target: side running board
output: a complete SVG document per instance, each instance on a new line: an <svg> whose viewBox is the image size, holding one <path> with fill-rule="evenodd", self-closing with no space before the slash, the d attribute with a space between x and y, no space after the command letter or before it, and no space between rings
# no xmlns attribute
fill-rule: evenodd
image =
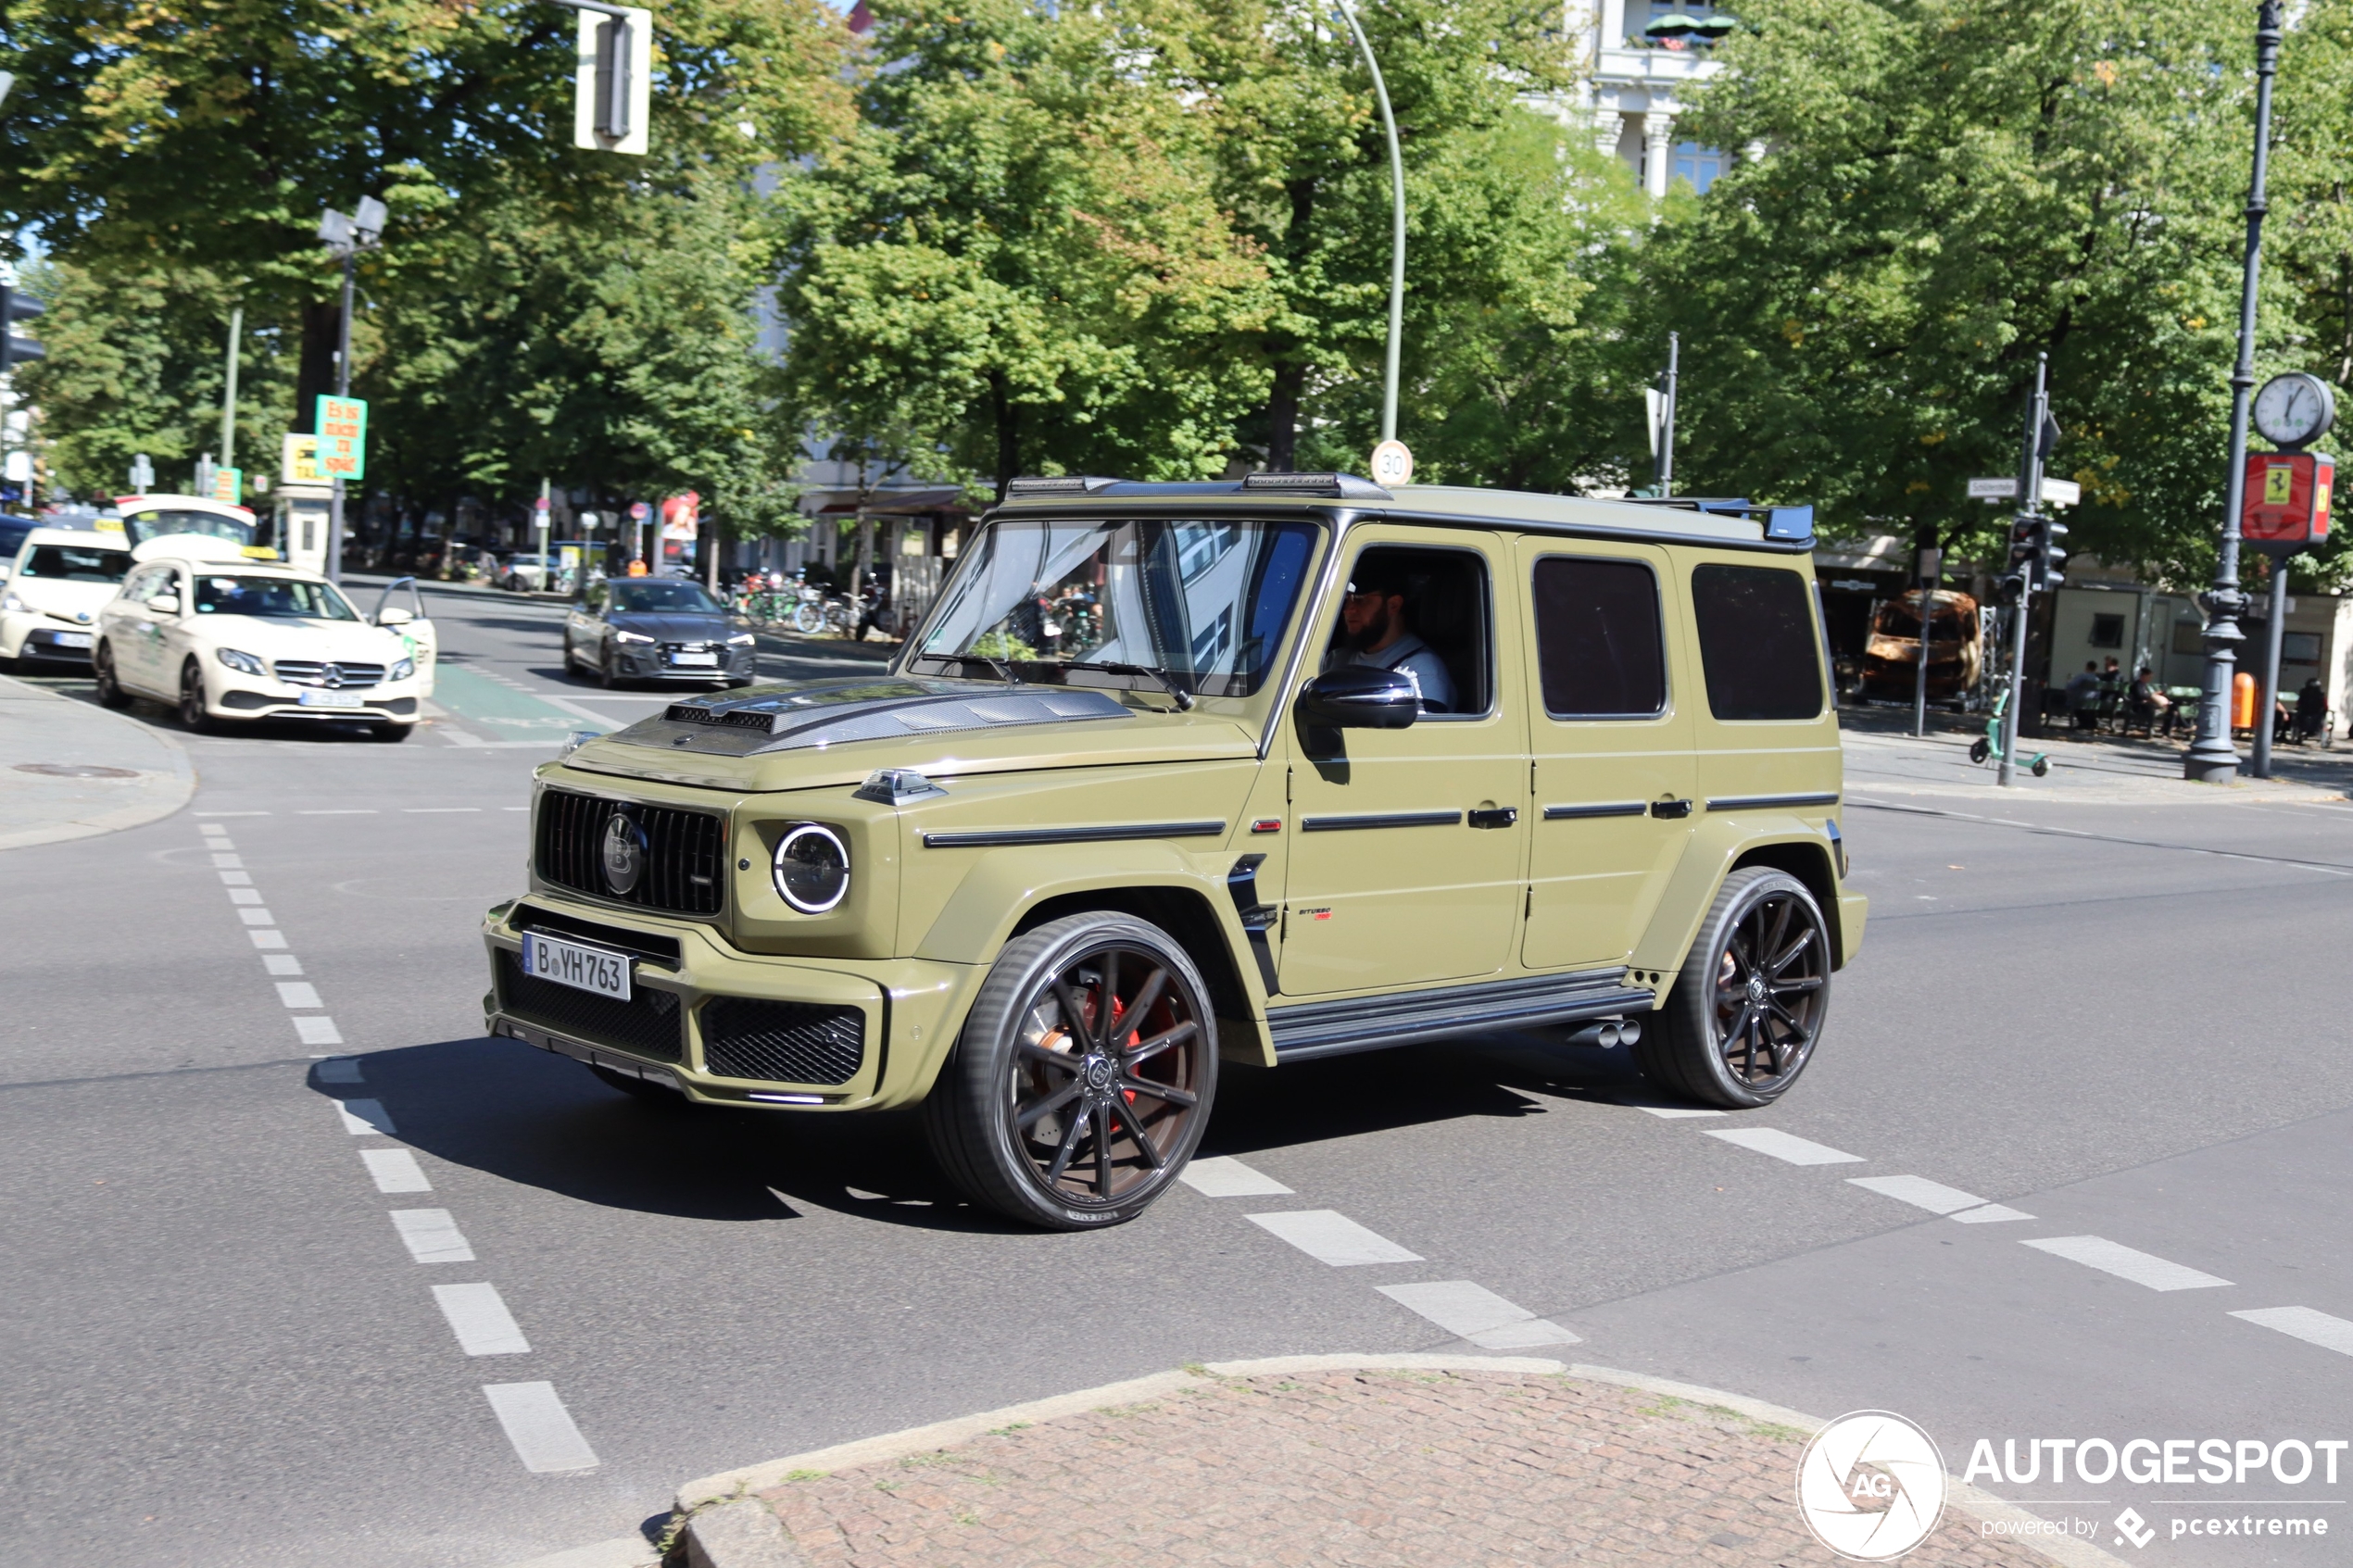
<svg viewBox="0 0 2353 1568"><path fill-rule="evenodd" d="M1655 1001L1653 991L1625 985L1625 967L1573 973L1268 1008L1267 1022L1279 1063L1495 1031L1527 1028L1612 1014L1650 1012Z"/></svg>

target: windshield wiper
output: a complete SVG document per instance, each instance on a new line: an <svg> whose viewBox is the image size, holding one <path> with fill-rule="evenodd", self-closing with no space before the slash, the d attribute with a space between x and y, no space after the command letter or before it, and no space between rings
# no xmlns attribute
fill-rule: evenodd
<svg viewBox="0 0 2353 1568"><path fill-rule="evenodd" d="M1067 661L1060 666L1065 670L1088 670L1145 676L1157 681L1176 703L1178 711L1189 711L1194 706L1193 696L1179 686L1164 671L1156 668L1124 662L1107 661Z"/></svg>
<svg viewBox="0 0 2353 1568"><path fill-rule="evenodd" d="M1007 663L993 657L975 653L965 653L952 656L959 662L980 662L988 666L1009 686L1017 686L1023 684Z"/></svg>

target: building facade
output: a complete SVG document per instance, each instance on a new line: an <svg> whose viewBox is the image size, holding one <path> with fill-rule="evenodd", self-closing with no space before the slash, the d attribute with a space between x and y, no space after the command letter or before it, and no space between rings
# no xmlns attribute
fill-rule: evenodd
<svg viewBox="0 0 2353 1568"><path fill-rule="evenodd" d="M1691 86L1723 69L1710 55L1710 44L1697 38L1655 40L1644 34L1651 23L1676 12L1695 19L1717 14L1713 5L1665 0L1569 0L1564 10L1564 31L1576 51L1580 76L1573 109L1575 119L1591 126L1599 150L1625 160L1652 197L1663 197L1679 176L1704 193L1724 168L1724 154L1678 136L1675 129Z"/></svg>

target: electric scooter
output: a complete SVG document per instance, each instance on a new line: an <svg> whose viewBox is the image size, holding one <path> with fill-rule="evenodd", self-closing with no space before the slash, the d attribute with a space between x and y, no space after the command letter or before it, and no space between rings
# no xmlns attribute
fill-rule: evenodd
<svg viewBox="0 0 2353 1568"><path fill-rule="evenodd" d="M1984 735L1971 743L1969 754L1972 763L1983 764L1990 760L1998 760L2003 756L2001 734L2004 714L2011 694L2004 688L1992 700ZM2051 770L2048 753L2037 752L2025 763L2034 777L2046 777Z"/></svg>

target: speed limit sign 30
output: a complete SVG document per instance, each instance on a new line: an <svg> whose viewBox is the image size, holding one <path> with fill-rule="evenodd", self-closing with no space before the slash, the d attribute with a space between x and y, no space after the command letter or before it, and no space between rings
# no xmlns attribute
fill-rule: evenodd
<svg viewBox="0 0 2353 1568"><path fill-rule="evenodd" d="M1402 442L1392 438L1380 443L1373 449L1370 459L1370 475L1374 482L1386 487L1409 483L1414 470L1414 459L1409 448Z"/></svg>

